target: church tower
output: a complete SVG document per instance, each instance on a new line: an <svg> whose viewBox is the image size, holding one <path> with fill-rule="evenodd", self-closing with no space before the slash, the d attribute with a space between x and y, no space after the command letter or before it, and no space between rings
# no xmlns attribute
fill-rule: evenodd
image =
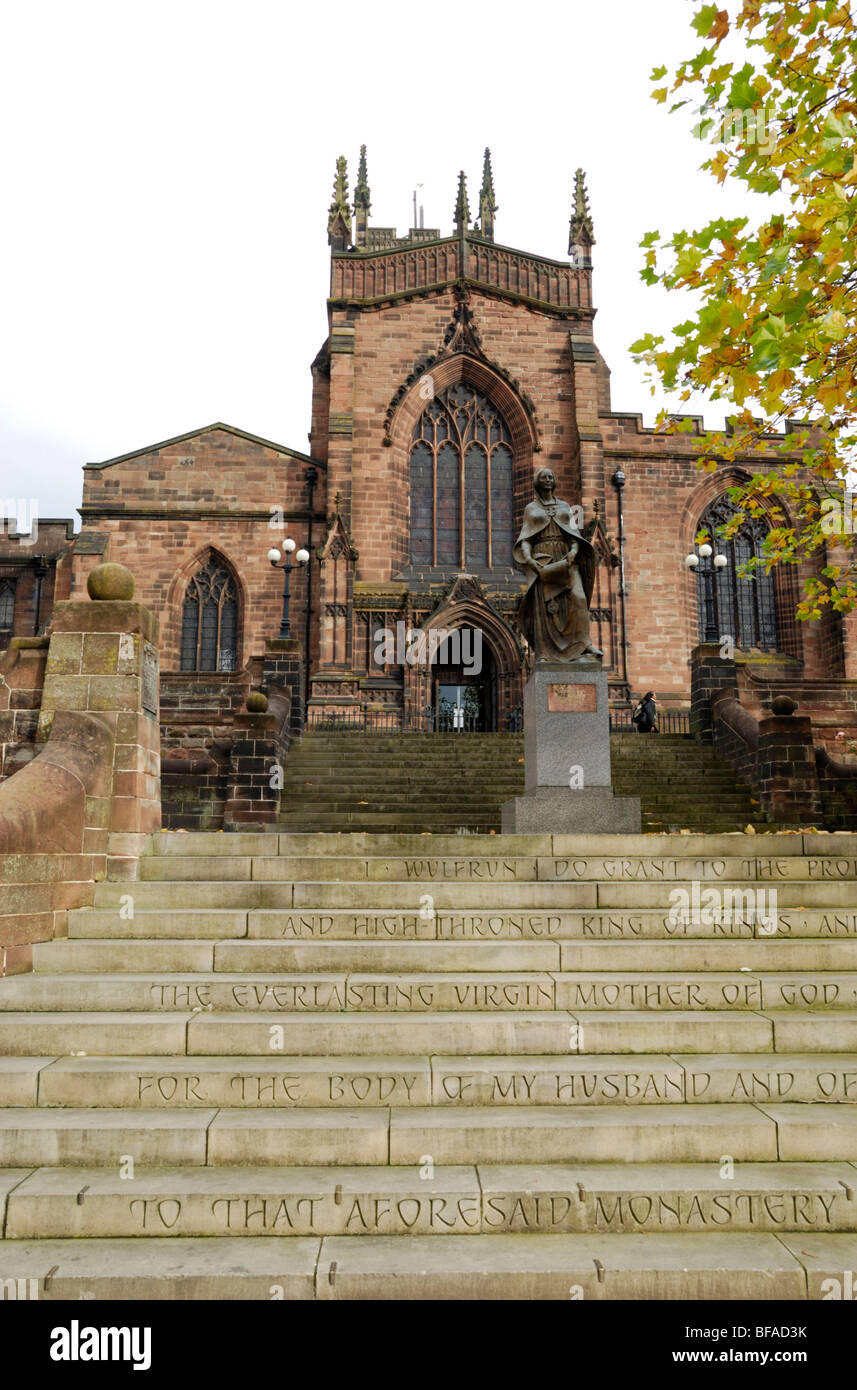
<svg viewBox="0 0 857 1390"><path fill-rule="evenodd" d="M520 704L528 654L514 620L523 580L512 564L512 548L536 467L549 466L556 472L559 494L580 507L583 522L596 528L605 514L601 462L595 451L598 406L604 399L606 375L592 339L592 224L580 174L571 218L577 239L572 263L509 248L496 240L496 197L490 151L485 149L475 219L464 170L457 177L451 231L414 227L405 235L371 224L366 146L362 146L355 189L353 243L346 160L338 159L328 229L331 257L328 337L313 365L314 401L311 453L326 463L332 552L322 554L318 666L314 675L312 706L418 712L437 707L444 690L465 685L459 662L438 660L433 671L377 638L379 632L473 629L481 634L483 663L467 697L486 729L508 728ZM613 563L605 541L597 644L611 653Z"/></svg>

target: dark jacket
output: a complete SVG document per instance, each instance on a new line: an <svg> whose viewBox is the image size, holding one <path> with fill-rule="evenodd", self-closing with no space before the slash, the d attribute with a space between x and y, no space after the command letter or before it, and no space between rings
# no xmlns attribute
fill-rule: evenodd
<svg viewBox="0 0 857 1390"><path fill-rule="evenodd" d="M657 722L657 713L654 700L650 698L638 703L633 712L632 719L639 733L647 733L655 730Z"/></svg>

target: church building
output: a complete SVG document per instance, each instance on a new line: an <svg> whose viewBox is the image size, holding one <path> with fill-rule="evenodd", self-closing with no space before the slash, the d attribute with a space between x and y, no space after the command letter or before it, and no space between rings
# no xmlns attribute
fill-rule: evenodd
<svg viewBox="0 0 857 1390"><path fill-rule="evenodd" d="M736 567L762 547L764 523L745 527L733 541L714 543L727 562L685 567L701 527L711 530L730 515L729 485L766 465L764 453L702 473L696 465L702 421L692 417L681 434L661 434L612 406L609 369L597 347L593 290L595 231L582 170L573 179L566 260L511 248L498 239L498 203L487 149L477 194L460 173L449 228L374 226L365 146L352 192L345 158L338 159L327 230L330 253L327 336L312 360L312 418L307 449L295 449L221 422L84 467L80 534L72 539L66 523L51 522L41 549L5 537L0 548L0 644L44 630L55 598L84 596L88 571L104 561L118 561L134 571L138 598L160 617L163 709L174 710L217 696L225 717L260 679L266 652L280 630L284 574L267 556L288 537L310 557L290 574L290 631L300 644L302 717L311 726L335 717L442 728L444 711L465 710L470 727L492 732L518 727L529 657L515 616L524 585L511 553L538 468L550 468L598 557L591 611L593 641L602 651L617 720L634 694L651 688L664 708L688 709L691 652L705 637L731 635L746 678L748 702L779 680L819 715L821 740L842 716L836 695L857 677L856 625L832 615L801 625L794 616L804 573L798 566L743 580ZM468 642L439 641L430 662L408 659L413 632L478 634L481 660L467 661Z"/></svg>

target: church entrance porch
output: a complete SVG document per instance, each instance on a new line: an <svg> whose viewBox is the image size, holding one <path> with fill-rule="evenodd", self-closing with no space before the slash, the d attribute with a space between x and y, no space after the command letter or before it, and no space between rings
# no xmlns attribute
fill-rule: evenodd
<svg viewBox="0 0 857 1390"><path fill-rule="evenodd" d="M433 666L433 703L437 732L495 732L497 728L497 700L495 664L490 650L483 641L481 631L466 627L450 634L438 649Z"/></svg>

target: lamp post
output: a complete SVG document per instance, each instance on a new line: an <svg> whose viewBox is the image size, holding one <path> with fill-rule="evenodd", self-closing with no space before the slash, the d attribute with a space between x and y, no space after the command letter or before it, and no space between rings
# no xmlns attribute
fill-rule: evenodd
<svg viewBox="0 0 857 1390"><path fill-rule="evenodd" d="M47 557L39 554L35 559L34 613L34 626L33 631L36 637L39 633L43 583L48 571Z"/></svg>
<svg viewBox="0 0 857 1390"><path fill-rule="evenodd" d="M626 476L620 465L610 479L616 491L618 510L618 534L620 581L619 590L621 623L622 673L626 699L630 700L630 687L628 681L626 620L625 603L626 592L624 560L623 491L626 481Z"/></svg>
<svg viewBox="0 0 857 1390"><path fill-rule="evenodd" d="M291 639L291 629L289 613L290 597L290 579L292 570L306 564L309 560L309 552L303 548L296 551L294 565L291 558L296 549L296 542L291 538L286 538L283 542L282 549L285 554L284 561L279 550L275 548L268 550L268 559L273 567L282 569L284 573L283 610L279 634L280 639Z"/></svg>
<svg viewBox="0 0 857 1390"><path fill-rule="evenodd" d="M698 553L692 552L686 556L684 563L688 570L694 573L699 569L700 560L707 561L714 557L711 565L705 564L702 571L704 615L704 642L709 643L719 642L718 619L714 581L714 571L726 568L728 558L722 554L713 554L712 546L706 542L698 546Z"/></svg>
<svg viewBox="0 0 857 1390"><path fill-rule="evenodd" d="M310 653L312 602L312 566L310 562L307 572L304 647L304 683L303 716L306 722L310 689ZM306 469L304 476L308 489L307 544L308 559L311 561L313 525L313 496L318 477L318 471L313 465Z"/></svg>

